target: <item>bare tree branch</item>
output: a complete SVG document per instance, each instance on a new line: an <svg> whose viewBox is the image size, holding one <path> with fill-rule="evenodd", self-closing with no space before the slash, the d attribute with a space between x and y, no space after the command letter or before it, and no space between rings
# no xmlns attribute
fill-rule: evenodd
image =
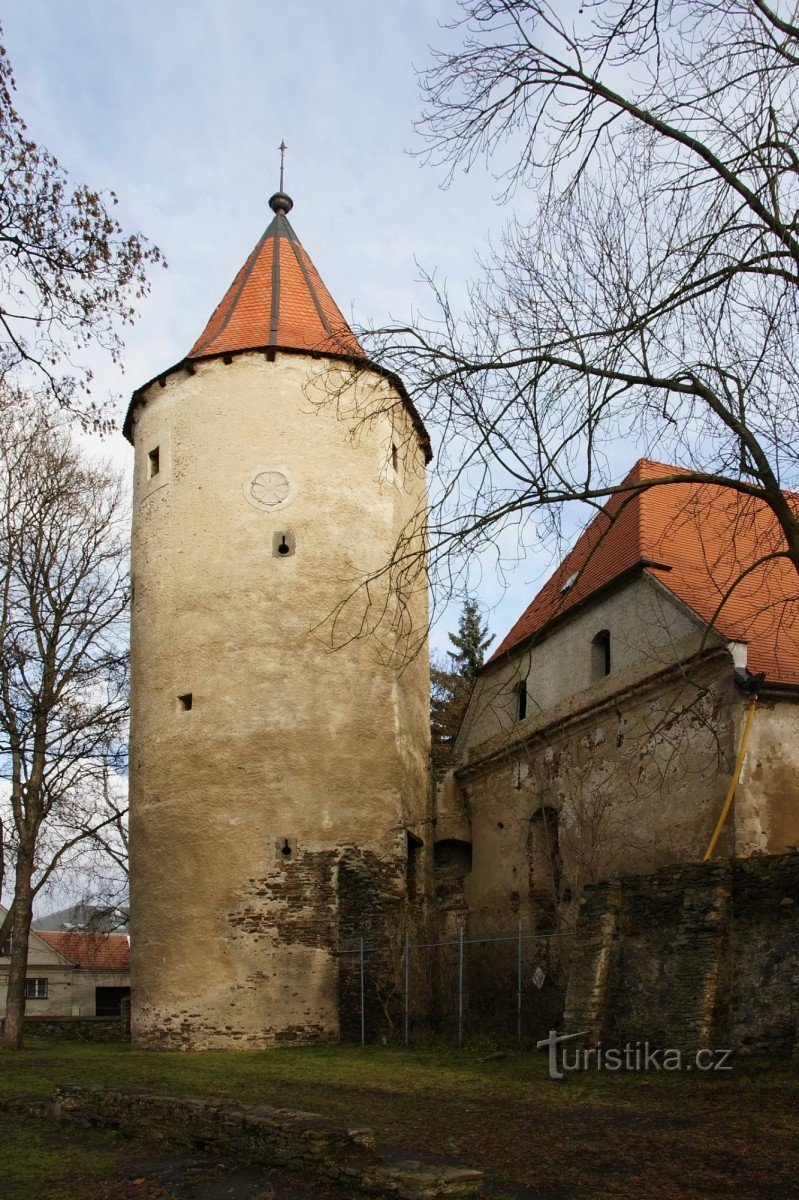
<svg viewBox="0 0 799 1200"><path fill-rule="evenodd" d="M58 404L76 413L85 422L104 428L103 404L94 402L88 392L92 371L73 362L89 344L100 345L119 363L122 349L119 327L133 322L136 303L148 293L147 268L162 261L160 251L138 234L127 234L112 214L117 196L73 183L50 152L32 141L13 103L14 79L5 49L0 44L0 380L27 379L45 388Z"/></svg>

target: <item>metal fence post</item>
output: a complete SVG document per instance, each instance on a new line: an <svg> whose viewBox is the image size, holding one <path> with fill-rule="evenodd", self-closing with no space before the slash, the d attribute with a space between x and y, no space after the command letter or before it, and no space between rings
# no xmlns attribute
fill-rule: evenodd
<svg viewBox="0 0 799 1200"><path fill-rule="evenodd" d="M361 936L360 943L360 998L361 1020L361 1044L365 1046L365 980L364 957L364 940Z"/></svg>
<svg viewBox="0 0 799 1200"><path fill-rule="evenodd" d="M461 926L459 934L459 973L458 1022L458 1047L462 1048L463 1032L463 980L464 958L464 930Z"/></svg>
<svg viewBox="0 0 799 1200"><path fill-rule="evenodd" d="M404 1038L406 1049L409 1044L409 955L410 948L409 935L406 929L405 938L404 986Z"/></svg>
<svg viewBox="0 0 799 1200"><path fill-rule="evenodd" d="M522 1043L522 991L523 969L523 947L522 922L520 918L518 925L517 969L517 1034L518 1044L521 1049Z"/></svg>

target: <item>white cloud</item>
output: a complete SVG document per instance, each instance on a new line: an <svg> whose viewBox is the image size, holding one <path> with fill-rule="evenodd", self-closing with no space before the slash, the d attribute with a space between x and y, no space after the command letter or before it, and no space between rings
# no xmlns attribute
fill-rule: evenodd
<svg viewBox="0 0 799 1200"><path fill-rule="evenodd" d="M78 4L54 4L49 0L15 0L3 11L5 41L18 81L17 103L34 136L55 153L76 179L117 191L122 222L143 232L161 247L171 266L153 275L153 290L128 336L123 373L97 355L95 395L121 394L120 418L132 389L182 358L270 218L266 200L277 185L277 146L283 137L288 145L286 186L296 202L291 221L343 311L363 323L379 323L430 307L414 260L448 282L457 301L474 266L475 250L509 213L496 207L494 180L477 166L442 192L443 172L424 167L406 151L423 145L412 129L421 107L415 70L429 62L428 46L452 38L439 27L456 13L453 0L403 0L378 6L371 0L310 0L292 5L266 0L144 0L134 3L83 0ZM131 453L119 434L102 450L130 470ZM513 609L517 615L530 596L521 578ZM488 575L484 600L494 604L500 599ZM503 599L495 619L503 620L509 604Z"/></svg>

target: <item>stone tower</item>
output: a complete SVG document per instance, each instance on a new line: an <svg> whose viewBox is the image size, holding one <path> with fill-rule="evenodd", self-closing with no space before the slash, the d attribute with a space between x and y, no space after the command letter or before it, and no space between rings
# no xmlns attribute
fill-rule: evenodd
<svg viewBox="0 0 799 1200"><path fill-rule="evenodd" d="M354 1015L337 951L367 933L415 887L429 841L427 607L424 572L380 574L398 540L409 532L412 550L420 546L429 440L400 380L369 362L287 220L293 201L281 191L270 199L273 219L186 358L136 391L123 430L135 448L132 572L131 895L133 1039L140 1046L208 1048L336 1038Z"/></svg>

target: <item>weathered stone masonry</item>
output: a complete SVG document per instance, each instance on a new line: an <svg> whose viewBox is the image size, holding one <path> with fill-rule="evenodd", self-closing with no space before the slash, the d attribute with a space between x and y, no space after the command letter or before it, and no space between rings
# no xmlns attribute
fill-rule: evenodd
<svg viewBox="0 0 799 1200"><path fill-rule="evenodd" d="M209 1149L239 1161L314 1175L360 1192L381 1196L390 1195L403 1200L442 1200L446 1197L475 1197L483 1194L483 1173L445 1161L422 1162L403 1156L388 1156L377 1151L372 1129L339 1127L316 1114L280 1109L264 1105L252 1106L205 1097L180 1096L87 1086L63 1086L55 1089L51 1106L36 1105L36 1115L51 1115L60 1121L80 1127L111 1129L128 1135L147 1135L192 1148Z"/></svg>
<svg viewBox="0 0 799 1200"><path fill-rule="evenodd" d="M648 875L612 880L585 889L571 963L565 1018L568 1030L588 1030L594 1041L616 1045L638 1041L679 1048L730 1047L741 1050L789 1053L796 1051L799 1014L799 853L712 862L682 864Z"/></svg>

